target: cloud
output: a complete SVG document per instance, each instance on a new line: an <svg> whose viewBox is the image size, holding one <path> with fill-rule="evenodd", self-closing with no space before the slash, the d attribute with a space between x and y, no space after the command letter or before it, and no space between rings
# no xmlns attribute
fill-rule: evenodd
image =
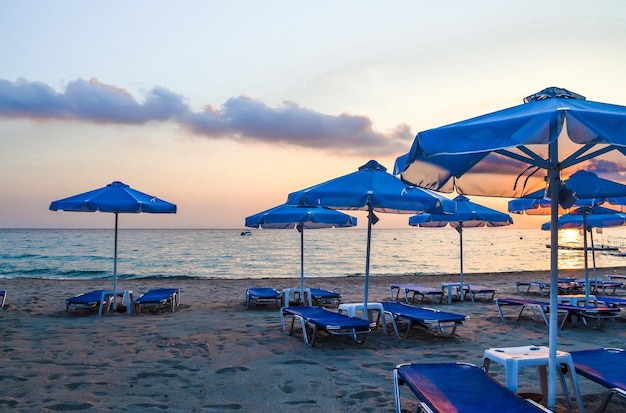
<svg viewBox="0 0 626 413"><path fill-rule="evenodd" d="M138 102L127 90L92 79L88 81L81 79L70 82L63 93L59 93L45 83L20 80L12 82L0 78L0 117L10 118L57 119L100 123L133 124L173 121L192 132L207 138L241 140L306 147L344 154L365 154L392 155L406 150L414 136L408 125L403 124L384 133L375 131L369 117L348 114L330 115L304 108L293 102L284 102L280 107L270 107L260 101L243 96L228 99L219 110L208 104L202 111L193 112L185 101L184 97L161 87L156 87L149 91L143 103Z"/></svg>
<svg viewBox="0 0 626 413"><path fill-rule="evenodd" d="M78 120L93 122L129 124L140 124L152 121L164 121L183 114L189 110L181 97L161 88L155 88L149 92L144 103L140 104L125 90L114 86L101 83L95 79L88 81L80 79L69 83L66 88L65 93L58 93L49 86L40 82L29 82L21 79L13 83L0 78L0 116L16 118L55 119Z"/></svg>
<svg viewBox="0 0 626 413"><path fill-rule="evenodd" d="M409 127L402 125L387 133L380 133L373 130L371 121L368 117L343 114L336 116L323 114L300 106L292 102L286 102L281 106L276 108L267 106L263 102L246 97L229 98L219 111L209 106L202 112L190 114L185 124L194 132L209 137L222 137L226 135L232 139L260 141L268 143L279 143L319 149L336 150L345 153L359 153L377 151L377 153L394 154L406 149L413 137Z"/></svg>

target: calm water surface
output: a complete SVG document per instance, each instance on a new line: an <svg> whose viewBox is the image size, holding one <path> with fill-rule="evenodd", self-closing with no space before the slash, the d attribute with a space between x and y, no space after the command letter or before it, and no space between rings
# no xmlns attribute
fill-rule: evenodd
<svg viewBox="0 0 626 413"><path fill-rule="evenodd" d="M118 243L118 273L120 278L175 278L224 279L294 278L300 275L300 234L294 230L252 230L252 236L240 236L241 230L144 230L120 229ZM114 235L113 230L93 229L34 230L30 229L0 229L0 278L96 279L112 277ZM459 272L459 235L453 228L373 229L372 236L371 271L372 276L436 274L454 274ZM531 229L489 228L465 229L463 236L465 273L488 272L511 272L549 269L549 232ZM366 229L321 229L305 231L305 275L320 277L338 277L362 275L365 269ZM559 252L560 268L583 268L583 252L563 250ZM603 235L595 234L596 244L620 244L626 233L623 229L605 230ZM596 253L597 267L626 266L626 257ZM582 238L577 230L560 232L562 245L582 246Z"/></svg>

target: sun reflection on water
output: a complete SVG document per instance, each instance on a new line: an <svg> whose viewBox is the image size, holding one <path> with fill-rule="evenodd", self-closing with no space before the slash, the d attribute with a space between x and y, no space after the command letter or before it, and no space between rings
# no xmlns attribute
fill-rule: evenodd
<svg viewBox="0 0 626 413"><path fill-rule="evenodd" d="M579 229L564 229L558 231L558 240L559 250L558 257L560 269L577 269L584 268L584 254L581 250L583 247L583 236Z"/></svg>

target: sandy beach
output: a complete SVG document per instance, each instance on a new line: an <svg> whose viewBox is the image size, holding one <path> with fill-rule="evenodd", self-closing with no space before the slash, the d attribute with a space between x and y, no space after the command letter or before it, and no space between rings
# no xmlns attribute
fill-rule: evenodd
<svg viewBox="0 0 626 413"><path fill-rule="evenodd" d="M455 302L451 305L424 303L439 309L468 315L471 319L451 337L427 331L417 331L408 339L383 334L380 328L370 334L364 344L357 344L348 338L320 335L314 348L305 346L299 331L291 337L281 332L279 312L275 307L246 309L244 291L251 286L296 287L298 279L238 280L121 280L118 288L132 290L136 295L156 287L181 287L182 304L176 312L111 313L103 316L67 314L64 302L70 296L95 289L110 288L110 281L63 281L5 278L0 285L8 291L6 307L0 312L1 338L0 410L53 412L68 411L229 412L289 412L393 412L394 408L392 370L398 363L462 361L482 365L483 351L488 348L527 345L548 345L548 329L543 322L526 317L518 322L501 320L494 302ZM626 346L626 320L622 314L616 323L607 322L599 331L584 325L568 326L559 332L559 349L565 351L592 348ZM515 289L515 280L548 280L550 274L546 273L468 274L465 281L498 288L497 297L519 296ZM374 277L370 280L370 301L389 300L389 283L416 283L438 287L441 282L456 281L459 275L442 276ZM331 289L343 293L342 302L359 302L363 293L363 277L307 279L307 286ZM604 388L584 378L579 379L586 411L595 411L605 392ZM520 391L538 392L536 370L527 368L520 377ZM414 410L415 400L407 389L403 393L403 407ZM557 386L557 412L569 411ZM498 381L504 383L504 371L496 365L490 371ZM609 411L623 411L625 404L615 401ZM582 271L563 272L562 276L583 277ZM620 269L605 269L600 274L617 273Z"/></svg>

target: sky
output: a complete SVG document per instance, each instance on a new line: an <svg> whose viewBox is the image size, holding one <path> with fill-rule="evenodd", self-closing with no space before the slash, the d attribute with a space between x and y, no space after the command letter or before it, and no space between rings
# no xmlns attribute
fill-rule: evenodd
<svg viewBox="0 0 626 413"><path fill-rule="evenodd" d="M395 158L407 152L417 132L522 103L522 98L550 86L564 87L595 101L626 105L624 74L626 70L626 3L622 1L494 1L486 0L438 2L415 0L385 2L363 0L302 2L284 1L140 1L0 0L0 200L0 228L74 228L111 227L112 215L57 212L48 210L51 201L121 181L133 188L177 204L176 215L142 214L121 216L119 225L132 228L242 228L245 217L285 202L289 193L354 171L373 158L392 171ZM379 228L407 228L408 215L380 214ZM548 219L515 215L516 227L537 227ZM505 211L507 199L471 197L473 201ZM366 222L362 213L355 212L361 228Z"/></svg>

